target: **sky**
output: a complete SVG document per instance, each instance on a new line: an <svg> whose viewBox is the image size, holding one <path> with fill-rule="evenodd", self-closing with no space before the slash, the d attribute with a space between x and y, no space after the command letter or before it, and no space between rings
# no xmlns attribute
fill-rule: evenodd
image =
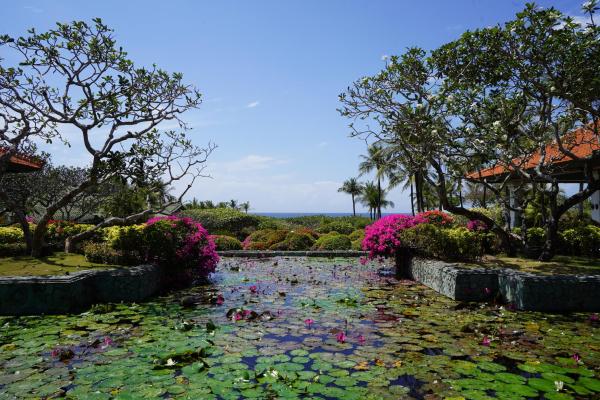
<svg viewBox="0 0 600 400"><path fill-rule="evenodd" d="M349 137L348 120L340 116L338 96L356 79L377 73L384 65L383 56L401 53L413 45L430 50L459 37L465 30L486 27L510 20L525 5L525 1L497 0L434 0L426 1L392 0L188 1L19 1L0 0L3 17L0 33L19 37L32 27L41 33L57 23L99 17L114 30L117 43L125 49L136 64L147 66L154 64L168 71L183 73L185 82L194 85L202 92L204 100L200 108L182 115L192 129L188 134L198 146L213 141L218 147L208 160L205 171L211 177L197 181L186 197L219 201L249 201L253 212L351 212L350 196L336 192L345 179L358 175L357 167L367 147L363 140ZM56 144L51 149L53 164L84 165L89 161L75 138L72 148ZM540 6L553 6L571 16L579 16L581 2L577 0L537 1ZM396 205L387 212L410 212L409 194L394 188L388 196Z"/></svg>

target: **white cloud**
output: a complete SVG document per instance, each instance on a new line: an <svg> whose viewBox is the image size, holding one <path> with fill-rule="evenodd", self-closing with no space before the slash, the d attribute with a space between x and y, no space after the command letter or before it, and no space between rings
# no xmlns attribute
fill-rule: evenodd
<svg viewBox="0 0 600 400"><path fill-rule="evenodd" d="M324 141L322 143L321 141L318 145L318 147L322 148L327 146L328 144L328 142Z"/></svg>
<svg viewBox="0 0 600 400"><path fill-rule="evenodd" d="M243 173L268 169L274 166L284 164L288 161L275 158L274 157L251 154L232 161L214 163L211 169L217 174L225 173L229 174L242 172Z"/></svg>
<svg viewBox="0 0 600 400"><path fill-rule="evenodd" d="M40 13L44 12L44 10L38 7L32 6L24 6L24 10L25 9L34 13Z"/></svg>
<svg viewBox="0 0 600 400"><path fill-rule="evenodd" d="M248 104L247 104L246 108L253 108L257 107L260 103L259 101L255 101L253 102L252 102Z"/></svg>

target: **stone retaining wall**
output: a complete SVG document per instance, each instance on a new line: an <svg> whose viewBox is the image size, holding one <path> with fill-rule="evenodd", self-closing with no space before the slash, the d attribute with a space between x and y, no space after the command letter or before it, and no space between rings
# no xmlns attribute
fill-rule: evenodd
<svg viewBox="0 0 600 400"><path fill-rule="evenodd" d="M159 290L161 271L159 267L152 265L144 265L135 267L99 270L89 270L61 276L25 277L0 277L0 315L17 315L58 314L80 312L96 303L117 302L125 301L130 302L141 301L155 294Z"/></svg>
<svg viewBox="0 0 600 400"><path fill-rule="evenodd" d="M368 253L364 251L344 250L326 251L313 250L307 251L287 251L259 250L261 251L253 250L231 250L229 251L219 251L218 254L223 257L241 257L254 258L283 257L287 256L300 257L359 257L366 256Z"/></svg>
<svg viewBox="0 0 600 400"><path fill-rule="evenodd" d="M457 264L434 260L415 257L408 268L410 277L442 294L459 301L483 301L498 298L520 310L565 312L572 311L600 311L600 276L570 275L538 275L503 269L465 268Z"/></svg>

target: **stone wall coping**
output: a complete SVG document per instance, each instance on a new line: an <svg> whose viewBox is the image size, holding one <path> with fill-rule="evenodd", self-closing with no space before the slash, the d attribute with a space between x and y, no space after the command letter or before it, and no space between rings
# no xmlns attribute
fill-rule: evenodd
<svg viewBox="0 0 600 400"><path fill-rule="evenodd" d="M218 251L218 254L223 257L255 257L262 258L291 256L296 257L300 256L303 257L358 257L367 256L367 251L343 250L328 251L322 250L296 251L253 250L230 250L228 251Z"/></svg>

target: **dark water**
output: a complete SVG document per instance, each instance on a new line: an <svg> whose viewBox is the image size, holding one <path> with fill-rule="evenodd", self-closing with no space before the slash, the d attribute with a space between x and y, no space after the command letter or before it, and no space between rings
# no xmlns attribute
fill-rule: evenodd
<svg viewBox="0 0 600 400"><path fill-rule="evenodd" d="M254 212L250 214L252 214L271 217L276 218L287 218L309 216L318 216L322 215L324 216L333 217L352 216L352 213L329 213L325 212L317 213L288 212ZM369 217L369 213L358 213L355 215L365 217ZM382 213L382 216L392 215L399 214L405 214L407 213L402 213Z"/></svg>

